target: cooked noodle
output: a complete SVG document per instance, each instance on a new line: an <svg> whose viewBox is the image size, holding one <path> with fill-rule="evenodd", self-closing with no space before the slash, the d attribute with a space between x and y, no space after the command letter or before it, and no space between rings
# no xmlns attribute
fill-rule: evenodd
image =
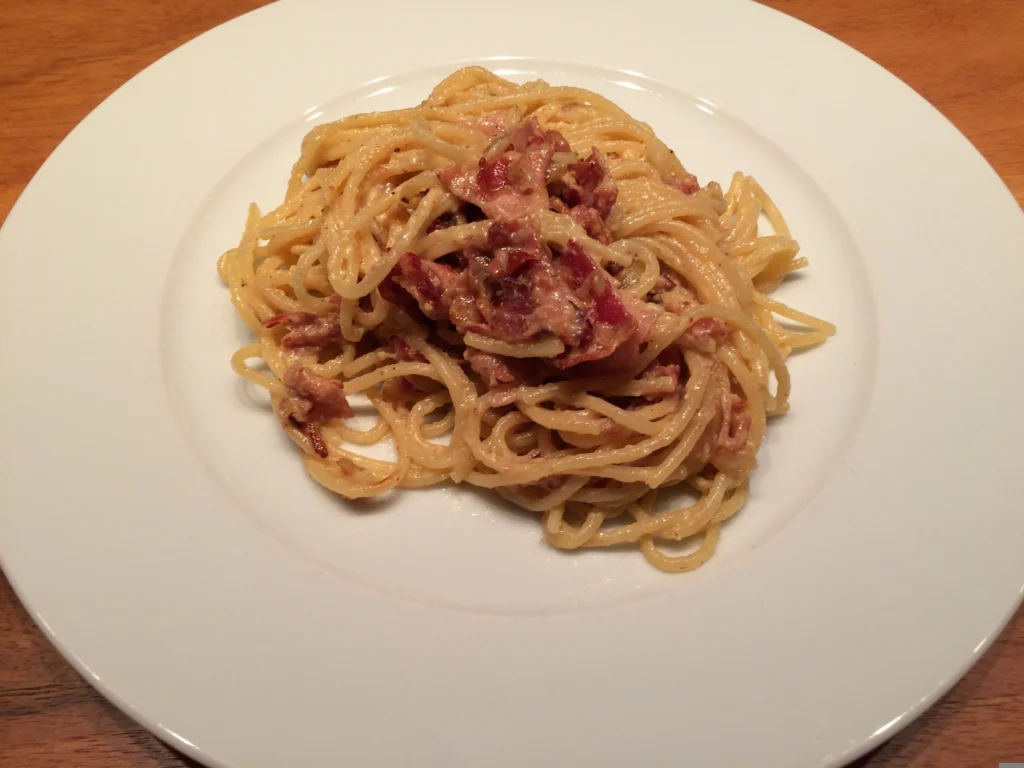
<svg viewBox="0 0 1024 768"><path fill-rule="evenodd" d="M351 499L454 481L488 488L541 517L543 534L553 546L568 549L635 543L652 565L669 572L693 570L713 555L723 523L743 506L768 417L786 412L791 381L784 360L792 350L822 342L835 327L767 297L789 274L806 265L779 211L754 178L736 173L727 189L698 183L651 130L596 93L538 82L516 85L477 67L452 73L417 108L353 116L317 127L305 137L282 205L264 216L252 205L240 244L223 255L217 266L240 316L258 338L231 358L235 373L268 390L284 429L302 451L306 469L322 486ZM686 483L697 500L665 512L654 507L658 489ZM352 427L346 396L365 395L378 417L367 431ZM358 447L391 440L398 455L394 462L369 458ZM668 554L661 543L692 543L686 554ZM763 213L774 233L758 233Z"/></svg>

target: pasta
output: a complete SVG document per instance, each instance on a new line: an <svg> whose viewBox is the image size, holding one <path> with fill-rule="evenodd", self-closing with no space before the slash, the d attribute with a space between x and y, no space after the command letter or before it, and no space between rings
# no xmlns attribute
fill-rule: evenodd
<svg viewBox="0 0 1024 768"><path fill-rule="evenodd" d="M305 137L281 206L263 215L252 205L240 243L222 256L217 266L237 311L256 337L231 358L236 374L267 390L284 429L301 450L307 473L329 490L353 499L450 482L493 490L539 516L544 538L564 550L634 544L655 567L670 572L693 570L713 555L723 523L743 506L768 418L786 412L791 387L785 359L793 349L819 344L835 327L767 297L791 273L806 266L780 212L754 179L737 172L728 187L699 183L648 127L596 93L534 81L520 86L474 66L452 73L416 108L351 116L316 128ZM356 429L348 397L363 395L376 415L372 428ZM660 488L688 488L688 502L667 510L655 505ZM360 447L391 440L396 460L371 459ZM773 234L760 234L762 217L769 219ZM678 541L684 552L666 551Z"/></svg>

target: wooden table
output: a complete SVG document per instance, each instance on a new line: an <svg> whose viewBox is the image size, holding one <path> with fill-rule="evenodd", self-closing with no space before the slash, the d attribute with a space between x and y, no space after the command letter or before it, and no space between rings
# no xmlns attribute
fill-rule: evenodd
<svg viewBox="0 0 1024 768"><path fill-rule="evenodd" d="M0 0L0 223L28 181L59 141L100 101L142 68L204 30L262 4L259 0ZM837 36L894 72L930 100L969 137L1008 184L1019 202L1024 203L1024 3L1020 0L854 0L835 4L820 0L768 0L770 5ZM98 767L139 768L195 766L140 728L102 699L58 656L18 603L5 579L0 578L0 768ZM999 762L1024 761L1024 613L1019 614L984 658L939 704L890 742L855 764L856 768L945 766L996 768Z"/></svg>

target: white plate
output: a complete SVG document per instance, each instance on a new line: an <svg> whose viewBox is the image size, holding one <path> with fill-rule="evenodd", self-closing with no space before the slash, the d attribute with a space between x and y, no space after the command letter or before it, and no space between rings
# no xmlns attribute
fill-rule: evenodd
<svg viewBox="0 0 1024 768"><path fill-rule="evenodd" d="M527 0L505 6L440 0L381 9L375 3L281 2L206 33L132 79L74 130L36 175L0 233L0 321L4 330L0 411L8 444L0 470L0 554L19 595L56 645L104 694L171 744L212 766L259 767L601 765L838 766L890 735L943 693L985 649L1017 605L1024 582L1024 523L1016 482L1024 418L1017 402L1024 366L1017 334L1024 215L993 172L959 133L910 89L854 51L777 12L746 2L594 3ZM839 336L793 362L793 412L772 425L748 506L725 531L721 553L694 575L665 576L630 552L567 555L545 547L534 522L473 491L410 492L386 503L349 506L316 489L265 407L248 400L226 361L243 334L214 271L215 258L237 237L250 198L267 207L278 200L300 138L311 124L348 113L413 104L444 74L468 62L482 62L517 79L537 76L598 90L653 126L700 177L725 179L737 168L753 174L772 192L812 262L806 277L784 288L787 300L838 323Z"/></svg>

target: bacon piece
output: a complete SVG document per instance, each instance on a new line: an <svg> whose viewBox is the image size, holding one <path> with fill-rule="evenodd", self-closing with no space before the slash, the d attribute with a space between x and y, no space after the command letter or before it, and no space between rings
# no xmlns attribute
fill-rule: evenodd
<svg viewBox="0 0 1024 768"><path fill-rule="evenodd" d="M489 263L488 272L493 276L499 278L508 277L516 273L527 263L541 258L536 253L519 249L506 249L496 254Z"/></svg>
<svg viewBox="0 0 1024 768"><path fill-rule="evenodd" d="M560 132L554 130L550 130L544 133L545 142L551 145L555 152L570 152L571 148L567 140L562 135Z"/></svg>
<svg viewBox="0 0 1024 768"><path fill-rule="evenodd" d="M523 222L494 222L487 233L487 244L495 253L488 266L488 274L499 278L515 274L526 262L543 260L550 255L542 243L533 227Z"/></svg>
<svg viewBox="0 0 1024 768"><path fill-rule="evenodd" d="M586 310L588 326L580 344L554 360L555 365L564 369L586 362L601 361L602 367L587 369L591 371L611 372L631 365L635 356L636 344L626 344L635 337L636 327L633 318L627 313L620 315L625 319L621 322L611 323L603 320L596 307L592 306ZM617 308L614 316L619 316Z"/></svg>
<svg viewBox="0 0 1024 768"><path fill-rule="evenodd" d="M329 454L328 448L323 440L322 434L319 428L314 423L309 423L304 426L302 431L306 434L310 441L315 453L322 458L327 458Z"/></svg>
<svg viewBox="0 0 1024 768"><path fill-rule="evenodd" d="M604 186L595 191L593 206L604 219L607 220L616 201L618 192L617 187L609 177L608 183Z"/></svg>
<svg viewBox="0 0 1024 768"><path fill-rule="evenodd" d="M497 338L512 342L524 342L541 329L530 319L537 305L534 299L534 281L531 274L532 268L528 265L514 274L498 279L487 280L485 285L481 286L484 295L478 299L476 305L490 333Z"/></svg>
<svg viewBox="0 0 1024 768"><path fill-rule="evenodd" d="M293 364L286 369L282 381L294 396L308 401L310 407L303 415L308 419L351 418L354 414L345 396L343 384L335 379L328 378L317 375L301 364Z"/></svg>
<svg viewBox="0 0 1024 768"><path fill-rule="evenodd" d="M588 326L578 347L567 351L553 361L557 367L566 368L588 361L600 360L610 355L637 331L637 319L627 310L622 298L612 285L611 277L599 267L576 240L570 239L561 254L562 265L567 271L567 282L582 303Z"/></svg>
<svg viewBox="0 0 1024 768"><path fill-rule="evenodd" d="M628 341L630 347L617 359L620 366L632 365L641 343L646 340L660 312L630 294L617 291L609 274L599 267L575 240L570 240L556 264L530 224L518 222L495 222L488 231L487 242L497 252L492 255L470 244L463 249L468 268L452 275L451 301L441 302L424 287L416 298L435 302L423 308L428 314L439 306L448 306L448 317L459 332L472 331L515 344L533 340L545 333L552 333L565 343L568 350L553 363L563 369L585 362L607 358Z"/></svg>
<svg viewBox="0 0 1024 768"><path fill-rule="evenodd" d="M580 343L585 329L573 295L558 278L550 261L527 263L510 277L488 280L483 287L483 294L477 301L477 306L488 328L488 335L511 342L527 341L544 332L552 332L570 346Z"/></svg>
<svg viewBox="0 0 1024 768"><path fill-rule="evenodd" d="M511 145L515 151L524 152L531 148L546 144L552 147L555 152L566 152L571 151L569 144L559 132L551 130L546 132L541 129L536 117L532 116L515 126L510 135Z"/></svg>
<svg viewBox="0 0 1024 768"><path fill-rule="evenodd" d="M413 252L405 252L393 270L381 284L381 296L401 306L405 301L394 289L402 290L414 298L417 306L429 318L435 320L447 319L452 303L456 297L465 291L460 274L450 267L441 263L423 260ZM389 283L388 287L384 288L385 283Z"/></svg>
<svg viewBox="0 0 1024 768"><path fill-rule="evenodd" d="M620 295L627 310L635 323L635 330L617 346L610 355L589 362L585 360L577 375L596 376L615 374L628 369L634 369L639 360L641 344L648 339L651 331L659 315L658 311L646 303L624 291Z"/></svg>
<svg viewBox="0 0 1024 768"><path fill-rule="evenodd" d="M480 157L477 179L478 186L484 195L492 197L509 185L509 174L514 158L506 154L493 161L488 161Z"/></svg>
<svg viewBox="0 0 1024 768"><path fill-rule="evenodd" d="M688 174L681 178L674 176L670 177L666 182L668 185L673 187L687 195L692 195L698 192L700 187L697 177L692 174Z"/></svg>
<svg viewBox="0 0 1024 768"><path fill-rule="evenodd" d="M628 322L630 317L621 298L612 285L611 277L602 269L597 264L575 239L570 239L561 254L561 262L569 269L571 286L581 298L594 300L598 321L612 324Z"/></svg>
<svg viewBox="0 0 1024 768"><path fill-rule="evenodd" d="M576 240L570 239L561 254L561 261L570 271L573 288L580 288L587 279L598 271L597 265Z"/></svg>
<svg viewBox="0 0 1024 768"><path fill-rule="evenodd" d="M610 230L599 212L594 208L582 204L569 209L570 216L581 225L590 237L604 244L610 244L613 238Z"/></svg>
<svg viewBox="0 0 1024 768"><path fill-rule="evenodd" d="M541 133L536 118L531 117L517 126L512 132L510 148L495 158L481 157L476 167L455 164L440 171L438 177L451 193L465 201L479 207L489 219L499 221L513 221L535 213L547 210L549 200L546 186L547 172L552 156L566 141L556 132Z"/></svg>
<svg viewBox="0 0 1024 768"><path fill-rule="evenodd" d="M605 178L607 167L602 154L594 147L590 156L582 162L570 164L569 169L573 172L580 187L593 192Z"/></svg>
<svg viewBox="0 0 1024 768"><path fill-rule="evenodd" d="M438 171L438 177L450 192L463 200L479 206L485 201L484 192L481 188L479 181L479 168L469 167L464 165L454 164Z"/></svg>
<svg viewBox="0 0 1024 768"><path fill-rule="evenodd" d="M288 329L281 341L282 346L288 349L307 348L321 348L341 340L341 334L337 312L330 312L322 317L311 313L295 311L278 314L264 321L264 327L272 328L282 325Z"/></svg>
<svg viewBox="0 0 1024 768"><path fill-rule="evenodd" d="M351 418L354 414L346 399L342 382L317 375L301 364L295 363L285 370L282 381L289 393L279 401L277 409L279 417L307 435L316 453L324 459L329 455L319 430L320 424L333 418Z"/></svg>
<svg viewBox="0 0 1024 768"><path fill-rule="evenodd" d="M689 327L680 338L680 343L687 348L708 353L713 353L719 345L723 344L727 341L731 331L729 326L716 318L706 317L698 320Z"/></svg>
<svg viewBox="0 0 1024 768"><path fill-rule="evenodd" d="M598 322L612 326L623 327L629 327L634 331L636 325L634 316L628 311L622 297L618 294L607 279L603 281L603 289L599 289L595 297L594 308L594 315Z"/></svg>
<svg viewBox="0 0 1024 768"><path fill-rule="evenodd" d="M605 158L596 146L585 160L569 164L564 174L549 185L549 191L553 198L560 199L569 209L574 210L580 206L593 209L603 221L607 219L617 198L618 190ZM555 204L556 211L562 207ZM580 222L586 229L586 224Z"/></svg>
<svg viewBox="0 0 1024 768"><path fill-rule="evenodd" d="M595 361L604 361L614 355L623 344L630 334L623 334L614 327L603 323L591 323L583 337L581 343L577 348L569 350L553 360L554 365L562 369L570 368L579 364ZM619 364L618 357L600 370L607 371L625 366Z"/></svg>
<svg viewBox="0 0 1024 768"><path fill-rule="evenodd" d="M515 151L524 152L531 146L539 145L544 142L544 135L535 116L528 119L520 122L513 129L509 138L512 147Z"/></svg>
<svg viewBox="0 0 1024 768"><path fill-rule="evenodd" d="M587 330L586 314L580 309L578 299L569 291L565 285L557 280L554 270L550 264L539 275L535 285L535 294L536 305L534 316L536 323L541 327L555 334L569 347L577 346L582 342Z"/></svg>
<svg viewBox="0 0 1024 768"><path fill-rule="evenodd" d="M464 358L481 378L489 389L497 389L531 383L539 383L543 377L543 363L536 360L510 358L467 347L464 352Z"/></svg>
<svg viewBox="0 0 1024 768"><path fill-rule="evenodd" d="M541 333L552 332L570 345L578 343L582 329L572 293L556 270L547 247L542 244L533 228L524 223L494 223L488 234L488 242L498 250L491 258L485 251L469 246L464 250L468 257L467 283L474 296L474 306L485 335L515 343L529 340ZM467 330L465 317L456 317L453 307L452 320L459 330Z"/></svg>
<svg viewBox="0 0 1024 768"><path fill-rule="evenodd" d="M438 176L452 194L482 209L487 217L494 220L510 221L522 218L547 208L547 192L536 191L530 194L524 194L505 184L495 193L488 193L483 190L478 179L479 172L459 166L451 166L439 172Z"/></svg>
<svg viewBox="0 0 1024 768"><path fill-rule="evenodd" d="M510 167L510 180L518 192L536 196L543 204L542 210L547 210L548 196L546 187L547 171L552 157L556 150L551 143L546 142L529 147L520 157L515 157Z"/></svg>
<svg viewBox="0 0 1024 768"><path fill-rule="evenodd" d="M734 394L730 393L723 396L722 406L723 414L722 423L717 438L717 446L724 451L737 452L743 449L747 442L752 422L752 417L748 410L746 400Z"/></svg>

